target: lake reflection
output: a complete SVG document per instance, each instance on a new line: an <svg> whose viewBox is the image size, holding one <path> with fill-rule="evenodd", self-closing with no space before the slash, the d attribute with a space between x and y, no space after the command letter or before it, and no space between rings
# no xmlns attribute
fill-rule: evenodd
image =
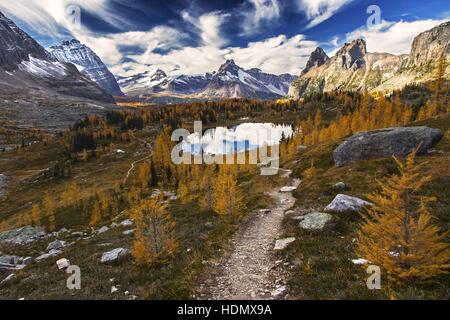
<svg viewBox="0 0 450 320"><path fill-rule="evenodd" d="M206 131L202 137L197 133L191 134L183 144L183 151L192 154L201 154L203 152L207 154L224 154L222 155L237 153L255 149L266 146L271 146L279 144L282 139L291 137L294 133L291 125L277 125L270 123L244 123L232 128L219 127Z"/></svg>

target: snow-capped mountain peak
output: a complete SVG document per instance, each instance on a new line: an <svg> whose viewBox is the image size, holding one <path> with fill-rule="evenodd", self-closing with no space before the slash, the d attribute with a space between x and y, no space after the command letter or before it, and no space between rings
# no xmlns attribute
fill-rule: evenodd
<svg viewBox="0 0 450 320"><path fill-rule="evenodd" d="M74 39L69 40L65 40L55 45L51 46L48 50L53 57L59 61L75 64L78 70L112 95L121 96L123 94L115 78L95 52L85 45Z"/></svg>
<svg viewBox="0 0 450 320"><path fill-rule="evenodd" d="M295 77L287 74L279 76L265 73L262 70L255 68L247 70L237 65L234 60L228 60L221 65L217 71L198 76L181 75L177 76L167 76L165 72L159 69L154 70L124 78L119 78L119 84L124 91L129 95L136 95L141 96L161 93L168 94L195 96L205 98L250 98L275 99L283 96L287 94L289 86Z"/></svg>

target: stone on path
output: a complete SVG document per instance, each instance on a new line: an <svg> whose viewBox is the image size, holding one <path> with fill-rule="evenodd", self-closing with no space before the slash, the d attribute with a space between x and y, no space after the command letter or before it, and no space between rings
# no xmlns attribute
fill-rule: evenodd
<svg viewBox="0 0 450 320"><path fill-rule="evenodd" d="M289 238L288 238L277 240L274 249L276 251L280 251L284 250L292 243L297 239L295 237L291 237Z"/></svg>

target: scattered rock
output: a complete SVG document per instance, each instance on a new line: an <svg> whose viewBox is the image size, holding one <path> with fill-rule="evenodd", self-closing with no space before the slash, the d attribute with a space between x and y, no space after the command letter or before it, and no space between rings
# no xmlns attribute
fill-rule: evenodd
<svg viewBox="0 0 450 320"><path fill-rule="evenodd" d="M15 274L11 274L9 275L5 278L5 279L0 282L0 285L2 285L15 281L17 278Z"/></svg>
<svg viewBox="0 0 450 320"><path fill-rule="evenodd" d="M133 228L132 230L128 230L123 232L123 235L127 236L131 236L134 235L135 231Z"/></svg>
<svg viewBox="0 0 450 320"><path fill-rule="evenodd" d="M117 293L119 290L116 286L112 286L111 289L111 294Z"/></svg>
<svg viewBox="0 0 450 320"><path fill-rule="evenodd" d="M85 233L84 235L84 232L78 231L76 232L72 232L71 234L72 236L81 237L81 238L84 237Z"/></svg>
<svg viewBox="0 0 450 320"><path fill-rule="evenodd" d="M167 192L167 191L163 193L165 197L166 197L170 198L176 196L176 193L172 192Z"/></svg>
<svg viewBox="0 0 450 320"><path fill-rule="evenodd" d="M211 222L207 222L206 224L205 222L205 227L209 229L213 228L214 224Z"/></svg>
<svg viewBox="0 0 450 320"><path fill-rule="evenodd" d="M280 251L284 250L292 243L297 239L295 237L291 237L289 238L288 238L277 240L274 249L276 251Z"/></svg>
<svg viewBox="0 0 450 320"><path fill-rule="evenodd" d="M347 187L345 183L344 182L340 182L336 184L335 183L334 188L335 190L340 191L345 190Z"/></svg>
<svg viewBox="0 0 450 320"><path fill-rule="evenodd" d="M280 189L281 194L282 193L290 193L296 190L297 188L298 187L290 186L286 186Z"/></svg>
<svg viewBox="0 0 450 320"><path fill-rule="evenodd" d="M2 256L0 256L0 264L15 266L16 265L19 263L20 257L16 256L6 255Z"/></svg>
<svg viewBox="0 0 450 320"><path fill-rule="evenodd" d="M97 234L102 234L110 230L110 228L106 226L101 227L98 231L97 229Z"/></svg>
<svg viewBox="0 0 450 320"><path fill-rule="evenodd" d="M327 228L329 228L333 227L334 223L334 219L332 215L325 213L318 212L314 212L298 218L301 218L301 222L299 224L300 228L306 230L321 231Z"/></svg>
<svg viewBox="0 0 450 320"><path fill-rule="evenodd" d="M27 257L23 259L22 264L26 266L30 265L33 261L33 258L31 257Z"/></svg>
<svg viewBox="0 0 450 320"><path fill-rule="evenodd" d="M294 214L295 214L295 211L293 210L289 210L285 212L284 215L287 216Z"/></svg>
<svg viewBox="0 0 450 320"><path fill-rule="evenodd" d="M124 227L128 227L133 225L135 223L130 219L129 219L122 221L120 224L120 226Z"/></svg>
<svg viewBox="0 0 450 320"><path fill-rule="evenodd" d="M66 242L64 241L56 240L52 242L48 245L48 246L46 250L48 251L55 250L59 250L63 249L66 245Z"/></svg>
<svg viewBox="0 0 450 320"><path fill-rule="evenodd" d="M352 262L353 264L358 265L365 265L371 263L368 260L364 259L353 259Z"/></svg>
<svg viewBox="0 0 450 320"><path fill-rule="evenodd" d="M0 243L6 243L16 245L23 245L31 243L45 236L46 234L43 228L37 227L26 226L21 228L16 229L0 233Z"/></svg>
<svg viewBox="0 0 450 320"><path fill-rule="evenodd" d="M271 292L271 296L274 298L279 298L283 296L287 291L287 287L285 286L281 286L279 287L275 290Z"/></svg>
<svg viewBox="0 0 450 320"><path fill-rule="evenodd" d="M37 262L39 262L58 255L61 254L61 251L57 250L50 250L49 252L41 255L34 260Z"/></svg>
<svg viewBox="0 0 450 320"><path fill-rule="evenodd" d="M259 210L259 213L262 214L267 214L271 213L271 210L269 209L263 209Z"/></svg>
<svg viewBox="0 0 450 320"><path fill-rule="evenodd" d="M67 269L70 265L70 261L68 259L65 258L58 260L56 263L58 267L59 270Z"/></svg>
<svg viewBox="0 0 450 320"><path fill-rule="evenodd" d="M122 248L118 248L111 251L107 252L102 255L101 262L104 263L113 263L118 262L130 254L130 251L127 249Z"/></svg>
<svg viewBox="0 0 450 320"><path fill-rule="evenodd" d="M353 197L341 194L338 194L332 202L325 209L326 212L335 212L339 213L344 212L356 212L360 211L363 207L367 206L371 206L372 204L356 197Z"/></svg>
<svg viewBox="0 0 450 320"><path fill-rule="evenodd" d="M97 247L108 247L114 245L111 243L100 243L102 244L97 244Z"/></svg>
<svg viewBox="0 0 450 320"><path fill-rule="evenodd" d="M423 155L431 148L435 146L443 137L443 132L438 129L433 129L426 127L400 127L398 128L391 128L359 133L349 138L336 149L333 154L336 166L340 167L356 161L395 156L405 156L409 154L416 148L418 148L418 155Z"/></svg>

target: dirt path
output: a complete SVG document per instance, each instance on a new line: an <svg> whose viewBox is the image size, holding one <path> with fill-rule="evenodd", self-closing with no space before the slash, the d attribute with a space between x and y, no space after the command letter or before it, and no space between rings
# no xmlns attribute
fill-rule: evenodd
<svg viewBox="0 0 450 320"><path fill-rule="evenodd" d="M137 160L132 163L130 168L127 173L125 178L124 179L123 183L125 183L129 180L128 179L135 168L135 167L137 164L146 160L148 160L152 157L150 156L144 158L143 159Z"/></svg>
<svg viewBox="0 0 450 320"><path fill-rule="evenodd" d="M285 272L282 261L277 261L274 252L274 244L280 237L282 233L281 225L285 212L294 206L295 199L291 193L282 193L277 190L267 193L276 200L273 208L267 213L261 211L233 241L233 249L230 255L223 264L213 268L211 279L199 287L199 299L239 300L278 299L284 298L287 292L284 282ZM292 180L291 186L298 187L300 180Z"/></svg>

